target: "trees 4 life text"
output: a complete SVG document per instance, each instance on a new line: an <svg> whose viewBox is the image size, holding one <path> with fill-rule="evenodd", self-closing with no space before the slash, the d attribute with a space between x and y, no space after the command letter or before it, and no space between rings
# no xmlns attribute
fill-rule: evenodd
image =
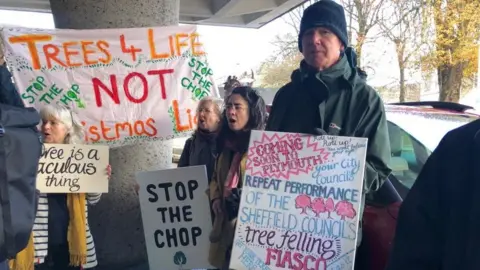
<svg viewBox="0 0 480 270"><path fill-rule="evenodd" d="M13 45L22 45L28 52L33 73L59 68L72 69L111 65L120 58L124 62L129 62L124 66L131 67L136 63L147 63L146 68L140 69L132 68L108 74L104 72L93 72L89 83L93 91L90 106L101 108L108 104L109 108L127 104L143 104L154 94L155 101L168 100L175 129L179 132L193 130L198 120L192 108L184 108L176 97L168 97L174 87L190 92L195 101L212 94L213 85L210 78L214 73L204 59L205 53L197 32L181 32L186 29L179 27L177 32L171 32L166 40L159 29L144 28L137 30L146 32L141 36L147 40L139 40L138 34L129 41L128 30L117 36L101 39L75 38L75 34L69 35L61 35L61 43L56 35L42 32L8 36L8 42ZM86 129L86 142L114 141L123 136L135 136L158 137L159 131L155 116L133 121L119 121L112 124L112 121L82 122ZM86 108L86 102L82 98L82 85L76 82L66 87L60 87L54 83L49 83L44 76L37 76L27 85L21 95L25 103L30 105L57 103L68 105L73 102L80 108ZM147 65L151 63L183 57L189 51L188 67L192 76L177 75L177 65Z"/></svg>

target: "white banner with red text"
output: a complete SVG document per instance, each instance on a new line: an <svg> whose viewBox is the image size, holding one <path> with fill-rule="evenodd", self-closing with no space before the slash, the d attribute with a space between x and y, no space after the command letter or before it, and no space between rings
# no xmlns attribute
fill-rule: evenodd
<svg viewBox="0 0 480 270"><path fill-rule="evenodd" d="M116 146L138 141L166 140L185 135L195 128L197 119L195 109L199 100L206 96L219 97L218 90L213 79L214 74L208 63L196 26L171 26L167 27L120 29L72 30L35 29L11 27L2 29L1 36L4 44L6 61L12 72L18 89L25 105L39 109L48 104L59 104L69 107L79 116L86 131L85 137L86 143L98 143Z"/></svg>

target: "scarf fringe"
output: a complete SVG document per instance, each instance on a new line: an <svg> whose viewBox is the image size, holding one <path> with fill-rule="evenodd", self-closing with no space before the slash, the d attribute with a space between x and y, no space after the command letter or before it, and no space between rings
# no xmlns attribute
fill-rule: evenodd
<svg viewBox="0 0 480 270"><path fill-rule="evenodd" d="M67 195L67 206L69 210L70 221L69 222L67 237L69 249L70 259L70 265L75 266L80 266L86 263L87 254L86 227L86 217L85 212L86 194L82 193L71 193Z"/></svg>
<svg viewBox="0 0 480 270"><path fill-rule="evenodd" d="M86 264L87 260L87 256L85 255L70 255L70 266L74 266L75 267L81 266L85 264Z"/></svg>

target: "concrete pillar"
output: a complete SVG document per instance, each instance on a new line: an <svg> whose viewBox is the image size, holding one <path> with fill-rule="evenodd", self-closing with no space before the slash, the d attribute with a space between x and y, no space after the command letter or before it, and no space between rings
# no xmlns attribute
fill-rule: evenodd
<svg viewBox="0 0 480 270"><path fill-rule="evenodd" d="M162 169L171 167L172 155L172 143L150 142L117 148L110 150L110 163L113 169L109 193L104 195L99 204L90 210L90 223L96 246L100 269L114 269L119 270L126 269L126 266L146 265L147 258L138 199L133 190L134 180L134 173L138 171ZM57 28L72 29L125 28L177 25L179 18L179 0L142 0L138 1L122 0L50 0L54 20Z"/></svg>

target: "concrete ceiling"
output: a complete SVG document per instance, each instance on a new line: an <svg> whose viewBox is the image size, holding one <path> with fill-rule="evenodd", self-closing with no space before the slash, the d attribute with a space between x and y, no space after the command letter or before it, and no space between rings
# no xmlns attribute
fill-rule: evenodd
<svg viewBox="0 0 480 270"><path fill-rule="evenodd" d="M180 23L191 24L197 24L240 27L249 28L258 28L264 25L282 15L301 4L304 0L180 0ZM51 12L49 0L0 0L0 9L43 12Z"/></svg>

